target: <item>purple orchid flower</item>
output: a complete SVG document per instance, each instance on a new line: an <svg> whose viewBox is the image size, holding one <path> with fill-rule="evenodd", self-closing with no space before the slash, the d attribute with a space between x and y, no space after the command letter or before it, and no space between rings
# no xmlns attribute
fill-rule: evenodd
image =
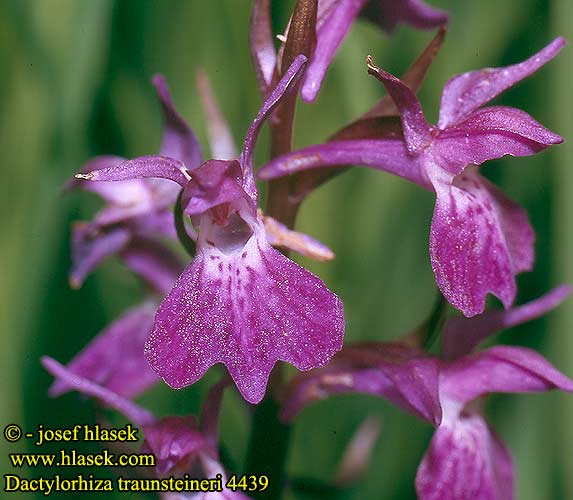
<svg viewBox="0 0 573 500"><path fill-rule="evenodd" d="M562 138L544 127L523 111L503 106L480 107L538 69L555 56L565 44L559 37L545 48L524 62L503 68L474 71L457 76L448 81L443 92L438 126L427 124L416 95L399 79L376 67L369 60L369 72L382 81L401 113L403 137L391 126L384 138L336 141L303 149L273 160L259 171L259 178L266 180L313 168L352 164L363 165L387 171L416 183L436 193L437 199L430 235L430 256L438 287L449 302L469 317L483 311L487 292L499 297L507 309L513 302L516 292L515 275L532 268L534 233L523 210L479 174L476 165L505 155L522 156L532 155L551 145L561 143Z"/></svg>
<svg viewBox="0 0 573 500"><path fill-rule="evenodd" d="M290 91L300 78L306 57L298 56L275 89L267 98L247 133L242 153L239 160L210 160L189 172L183 163L166 157L143 157L81 176L100 181L118 181L154 177L172 180L183 188L182 205L198 231L197 252L192 262L179 278L158 309L153 330L146 344L147 358L152 368L172 387L180 388L196 382L215 363L224 363L242 395L250 402L258 403L264 395L270 372L277 360L289 362L302 371L324 365L342 346L344 326L342 301L328 290L320 279L291 261L271 246L261 217L257 211L257 191L252 169L253 151L260 128L284 95Z"/></svg>
<svg viewBox="0 0 573 500"><path fill-rule="evenodd" d="M319 0L316 15L316 42L305 75L301 90L301 98L308 103L314 101L319 91L329 66L338 48L348 33L355 20L362 15L380 26L389 34L401 23L408 24L420 29L432 29L444 25L448 20L448 14L440 10L430 7L421 0ZM281 54L280 49L278 56L275 51L270 23L269 0L257 0L254 4L251 22L250 41L252 57L260 88L265 96L272 85L274 71Z"/></svg>
<svg viewBox="0 0 573 500"><path fill-rule="evenodd" d="M573 381L558 371L535 351L520 347L498 346L473 354L469 352L478 343L503 328L523 323L544 314L561 303L570 292L570 287L563 286L528 304L507 310L486 312L475 318L456 318L448 320L442 344L450 359L432 357L404 343L366 344L345 347L326 368L299 375L290 386L282 411L283 419L290 420L308 404L333 394L358 392L378 395L435 425L437 429L417 472L416 488L419 500L504 500L513 498L514 471L511 456L501 441L489 427L477 409L476 400L490 393L540 392L555 389L573 392ZM455 348L456 341L461 341L461 347ZM463 337L469 332L470 341Z"/></svg>
<svg viewBox="0 0 573 500"><path fill-rule="evenodd" d="M96 193L106 202L106 206L97 214L92 222L75 224L72 237L72 255L73 263L70 279L71 286L78 289L90 272L109 256L119 253L123 261L130 267L134 260L139 262L143 253L149 249L151 253L150 260L154 260L159 255L171 253L165 246L159 247L158 237L177 239L171 207L175 202L179 191L178 187L161 179L133 179L117 183L85 182L90 173L125 162L124 158L113 156L99 156L88 162L82 169L83 175L77 176L65 186L69 189L79 188ZM193 132L175 109L166 82L160 74L152 79L163 111L164 127L160 155L181 161L189 170L200 164L202 160L199 144ZM164 288L166 284L158 275L158 287ZM155 269L150 267L149 274ZM138 266L137 271L143 270Z"/></svg>
<svg viewBox="0 0 573 500"><path fill-rule="evenodd" d="M224 379L212 387L205 399L199 421L193 415L185 416L169 416L158 419L150 412L110 389L74 373L50 357L44 356L42 360L43 367L57 379L54 385L62 385L98 400L106 406L119 412L142 430L144 437L141 452L154 454L156 460L155 469L157 477L182 476L188 474L193 477L213 478L221 474L224 486L226 474L218 458L218 422L223 393L228 381ZM221 492L215 492L195 494L180 494L170 493L163 496L164 500L173 500L177 498L209 500L249 500L246 496L239 492L235 492L225 489Z"/></svg>
<svg viewBox="0 0 573 500"><path fill-rule="evenodd" d="M144 346L147 338L152 329L154 318L158 304L153 300L148 300L143 303L127 311L98 335L78 354L67 364L67 369L72 373L95 383L121 396L131 399L144 392L160 380L156 373L150 368L144 354ZM58 396L72 389L63 379L57 379L50 389L50 396Z"/></svg>

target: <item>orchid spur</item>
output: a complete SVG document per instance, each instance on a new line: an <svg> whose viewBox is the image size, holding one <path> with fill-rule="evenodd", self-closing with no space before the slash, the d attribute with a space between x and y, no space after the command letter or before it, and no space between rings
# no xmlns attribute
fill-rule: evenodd
<svg viewBox="0 0 573 500"><path fill-rule="evenodd" d="M541 125L522 110L501 106L482 107L487 102L535 71L555 56L565 44L563 38L557 38L540 52L521 63L503 68L480 70L459 75L449 80L444 88L438 125L430 125L426 120L416 96L402 81L368 62L369 72L381 81L401 113L402 132L390 123L381 137L335 141L302 149L272 160L258 172L259 179L268 180L314 168L353 164L368 166L395 174L436 193L437 198L430 234L430 258L438 286L447 300L469 317L484 311L486 293L492 293L501 299L506 308L513 303L516 292L515 275L532 268L534 233L523 210L478 173L477 166L487 161L507 155L524 156L535 154L551 145L561 143L562 138Z"/></svg>
<svg viewBox="0 0 573 500"><path fill-rule="evenodd" d="M257 210L257 190L252 169L253 151L260 128L284 95L299 81L306 58L299 55L266 100L247 133L239 160L210 160L191 170L175 159L162 156L143 157L91 172L78 174L80 178L96 181L121 181L152 177L168 179L178 184L182 190L182 206L198 231L197 252L188 268L184 271L160 306L156 316L153 330L146 344L146 355L151 366L171 387L180 388L199 380L210 366L220 362L226 365L239 390L247 401L257 403L262 399L271 369L278 360L287 361L303 371L323 365L341 348L344 329L343 307L339 298L327 289L322 281L275 250L268 241L263 221Z"/></svg>

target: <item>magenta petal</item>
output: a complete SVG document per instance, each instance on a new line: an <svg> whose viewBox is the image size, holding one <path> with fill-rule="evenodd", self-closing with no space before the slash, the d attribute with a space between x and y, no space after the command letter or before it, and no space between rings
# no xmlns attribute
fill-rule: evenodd
<svg viewBox="0 0 573 500"><path fill-rule="evenodd" d="M262 216L264 224L267 241L274 247L282 247L299 253L313 259L321 261L326 261L334 259L335 255L328 247L319 241L303 233L291 230L285 225L270 216Z"/></svg>
<svg viewBox="0 0 573 500"><path fill-rule="evenodd" d="M189 466L198 459L200 453L216 454L214 450L197 429L196 421L193 416L168 416L144 426L145 441L141 452L152 452L156 458L156 471L159 476L163 476L168 473L177 474L189 473Z"/></svg>
<svg viewBox="0 0 573 500"><path fill-rule="evenodd" d="M539 52L523 62L502 68L488 68L462 74L454 77L448 81L444 88L441 101L438 128L444 129L461 121L472 112L521 80L532 74L549 61L561 50L565 43L564 39L559 37L552 42Z"/></svg>
<svg viewBox="0 0 573 500"><path fill-rule="evenodd" d="M272 84L273 73L276 65L276 52L274 46L270 13L270 0L254 0L250 23L249 38L251 57L261 93L265 98Z"/></svg>
<svg viewBox="0 0 573 500"><path fill-rule="evenodd" d="M463 404L488 393L499 392L511 393L516 392L540 392L556 389L573 392L573 381L561 373L539 354L532 350L519 347L497 346L478 353L461 358L442 367L442 379L440 390L443 397Z"/></svg>
<svg viewBox="0 0 573 500"><path fill-rule="evenodd" d="M418 469L415 482L418 500L512 500L514 496L514 476L513 465L510 455L501 441L492 434L486 423L479 415L473 414L467 416L463 416L439 427L432 440L429 448Z"/></svg>
<svg viewBox="0 0 573 500"><path fill-rule="evenodd" d="M109 257L123 249L128 243L130 239L130 233L128 229L119 227L114 228L108 231L96 224L88 223L79 223L74 225L72 232L72 267L69 277L70 286L73 288L79 288L91 271Z"/></svg>
<svg viewBox="0 0 573 500"><path fill-rule="evenodd" d="M448 21L448 13L434 8L426 4L420 0L374 0L367 8L366 16L379 23L387 33L392 33L398 25L402 23L411 25L420 29L430 29L438 27L444 24Z"/></svg>
<svg viewBox="0 0 573 500"><path fill-rule="evenodd" d="M307 374L300 374L291 385L284 401L281 416L284 420L291 420L306 406L318 400L324 399L332 394L355 393L363 393L375 395L386 399L409 413L413 414L437 426L441 420L441 409L438 392L439 376L438 360L419 351L396 344L365 344L345 347L331 362L326 368L315 370Z"/></svg>
<svg viewBox="0 0 573 500"><path fill-rule="evenodd" d="M438 165L452 173L458 174L469 164L478 165L488 160L499 158L505 155L520 156L527 156L535 154L553 144L561 143L564 139L541 125L525 112L515 108L497 106L484 108L473 113L464 121L456 126L450 127L440 133L432 146L432 152L434 159Z"/></svg>
<svg viewBox="0 0 573 500"><path fill-rule="evenodd" d="M241 164L236 160L209 160L193 171L192 178L184 190L182 204L187 215L199 215L214 207L225 203L229 203L240 198L248 198L242 186L243 182Z"/></svg>
<svg viewBox="0 0 573 500"><path fill-rule="evenodd" d="M367 60L369 74L370 73L382 82L391 97L400 111L404 137L406 141L408 149L411 153L419 153L426 148L432 139L430 134L431 130L430 126L426 120L419 102L414 92L403 82L393 75L381 69L373 64L370 55Z"/></svg>
<svg viewBox="0 0 573 500"><path fill-rule="evenodd" d="M276 361L281 360L292 364L302 371L326 364L332 355L341 348L344 328L343 307L339 298L325 287L321 280L288 259L264 242L252 236L241 251L225 254L212 247L201 249L159 308L154 329L146 345L147 357L153 369L172 387L179 388L189 385L200 379L209 367L216 363L225 363L243 397L249 402L258 403L264 395L269 374Z"/></svg>
<svg viewBox="0 0 573 500"><path fill-rule="evenodd" d="M265 121L280 102L284 95L288 95L296 86L302 75L303 69L307 59L304 55L298 55L294 60L274 89L265 100L258 113L249 128L246 135L240 160L243 170L244 189L254 201L257 197L257 191L253 171L253 158L256 141L261 128Z"/></svg>
<svg viewBox="0 0 573 500"><path fill-rule="evenodd" d="M144 355L144 347L145 341L152 328L157 305L155 302L149 301L129 310L102 332L93 340L67 365L67 369L72 373L91 381L122 396L130 399L140 394L153 385L159 380L157 376L150 368ZM50 390L50 395L58 396L74 388L61 379L56 379Z"/></svg>
<svg viewBox="0 0 573 500"><path fill-rule="evenodd" d="M448 301L467 316L473 316L483 311L487 293L494 293L508 307L512 304L516 294L515 274L530 269L533 263L533 247L534 235L524 211L505 196L485 179L469 168L454 179L452 185L450 179L438 179L445 174L439 169L434 168L432 181L436 190L437 198L430 236L430 254L432 266L438 286Z"/></svg>
<svg viewBox="0 0 573 500"><path fill-rule="evenodd" d="M262 180L270 180L287 175L318 168L345 165L367 166L388 172L416 183L431 190L427 178L414 157L408 155L403 140L397 139L365 139L363 140L335 141L308 147L274 159L262 167L257 173L257 177Z"/></svg>
<svg viewBox="0 0 573 500"><path fill-rule="evenodd" d="M130 205L139 200L143 196L145 196L145 184L140 180L127 181L119 183L90 182L74 177L67 182L64 186L65 190L79 188L96 193L103 199L110 203L118 205ZM121 157L109 155L101 155L93 158L84 164L79 172L85 174L98 170L118 165L126 161L126 159Z"/></svg>
<svg viewBox="0 0 573 500"><path fill-rule="evenodd" d="M329 15L321 23L317 31L317 43L310 60L304 78L304 82L301 91L301 96L304 101L311 102L315 99L319 91L327 70L333 58L336 51L343 40L346 36L357 16L367 0L340 0L335 6L330 8Z"/></svg>
<svg viewBox="0 0 573 500"><path fill-rule="evenodd" d="M448 359L457 358L469 353L483 340L496 333L539 317L555 308L563 302L570 293L571 289L567 284L556 288L539 298L523 305L505 310L486 311L480 315L471 318L453 317L448 319L441 338L442 352L443 356Z"/></svg>
<svg viewBox="0 0 573 500"><path fill-rule="evenodd" d="M96 398L106 405L121 413L130 420L139 426L143 426L151 423L155 420L152 414L131 401L119 395L112 391L78 375L74 374L55 360L47 356L43 356L41 359L42 364L47 371L53 375L56 379L64 382L64 384L85 395Z"/></svg>
<svg viewBox="0 0 573 500"><path fill-rule="evenodd" d="M196 78L208 131L212 157L221 160L230 160L238 157L237 151L229 125L223 115L211 86L206 72L199 70Z"/></svg>
<svg viewBox="0 0 573 500"><path fill-rule="evenodd" d="M155 87L162 109L164 120L164 128L160 155L172 158L181 161L189 170L202 163L202 157L199 143L195 135L186 122L175 110L165 78L162 75L158 74L152 78L152 82Z"/></svg>
<svg viewBox="0 0 573 500"><path fill-rule="evenodd" d="M162 295L166 295L171 289L183 268L181 260L173 251L163 244L149 238L141 237L136 237L121 253L121 257L126 266L144 279L151 287Z"/></svg>
<svg viewBox="0 0 573 500"><path fill-rule="evenodd" d="M178 160L161 156L142 156L132 160L128 160L118 165L100 169L85 173L76 174L76 178L94 181L121 181L146 178L160 178L173 181L183 187L187 184L188 176L185 165Z"/></svg>

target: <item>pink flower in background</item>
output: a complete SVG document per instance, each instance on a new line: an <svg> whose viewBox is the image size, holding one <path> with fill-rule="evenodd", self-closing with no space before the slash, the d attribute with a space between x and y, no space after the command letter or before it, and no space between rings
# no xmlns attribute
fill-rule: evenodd
<svg viewBox="0 0 573 500"><path fill-rule="evenodd" d="M404 23L420 29L433 29L444 25L448 20L447 13L429 6L421 0L318 0L313 23L313 35L305 35L314 39L312 51L305 73L301 89L301 98L308 103L314 101L321 87L322 82L338 48L359 16L362 15L381 27L388 33L392 33L398 25ZM277 53L274 47L270 13L270 0L256 0L253 5L250 34L251 54L262 95L266 96L272 87L278 62L282 57L282 46ZM312 0L303 8L312 9ZM305 15L313 15L309 11ZM286 34L280 38L286 38Z"/></svg>
<svg viewBox="0 0 573 500"><path fill-rule="evenodd" d="M573 381L558 371L535 351L520 347L498 346L474 353L470 352L478 343L501 329L520 324L542 315L559 305L570 292L570 287L562 286L525 305L502 311L489 311L473 318L452 318L446 325L442 345L448 359L432 356L401 342L360 344L344 347L327 367L300 375L292 382L284 402L282 416L289 421L308 404L334 394L355 392L379 395L408 412L432 423L437 428L430 446L420 465L416 478L416 488L419 500L504 500L513 498L514 471L511 456L501 441L489 427L475 404L478 399L490 393L542 392L555 389L573 392Z"/></svg>
<svg viewBox="0 0 573 500"><path fill-rule="evenodd" d="M258 195L252 169L253 149L261 126L282 98L299 79L305 62L304 56L299 56L274 90L269 95L247 133L242 153L239 160L210 160L190 171L184 163L165 157L142 157L80 176L95 181L119 181L155 177L172 180L183 188L182 206L198 231L197 252L192 262L179 278L159 308L153 330L146 345L147 358L152 368L172 387L180 388L196 382L215 363L224 363L245 399L256 404L263 398L270 370L278 360L287 361L303 371L323 365L341 348L344 329L343 309L341 300L326 288L321 280L287 258L271 246L257 204Z"/></svg>
<svg viewBox="0 0 573 500"><path fill-rule="evenodd" d="M315 99L321 87L323 80L337 50L358 16L362 14L383 28L387 33L391 33L401 23L407 24L420 29L432 29L444 25L448 20L448 15L444 12L429 6L421 0L320 0L318 6L316 46L306 71L301 91L301 96L304 101L310 102Z"/></svg>
<svg viewBox="0 0 573 500"><path fill-rule="evenodd" d="M117 183L97 182L87 182L88 174L127 161L123 158L114 156L98 156L84 165L80 174L66 184L67 189L78 188L96 193L107 203L96 215L93 221L78 223L74 226L72 234L72 269L70 275L70 282L74 288L78 288L93 269L111 255L119 254L125 264L133 270L145 276L160 290L166 293L172 284L166 281L164 276L153 272L158 268L151 263L148 267L143 260L155 261L160 259L164 268L171 260L171 269L177 268L180 264L165 245L161 244L158 238L176 239L172 209L179 191L176 185L161 179L132 179ZM164 127L160 154L180 161L191 169L202 162L200 147L193 132L176 110L172 102L166 82L161 75L155 75L153 81L163 113Z"/></svg>
<svg viewBox="0 0 573 500"><path fill-rule="evenodd" d="M541 51L524 62L503 68L479 70L457 76L448 81L443 91L438 126L431 125L426 121L417 97L403 82L369 62L369 71L382 82L399 109L402 123L403 137L394 129L388 130L384 138L336 141L306 148L273 160L259 171L259 178L266 180L313 168L352 164L370 166L405 178L435 192L437 197L430 235L430 258L438 286L447 300L468 317L483 312L486 295L492 293L501 299L507 309L513 302L516 292L515 275L532 268L534 234L524 211L481 175L476 166L486 161L507 155L520 156L532 155L551 145L562 142L562 138L541 125L522 110L501 106L481 107L502 92L538 69L555 56L564 45L564 39L558 38Z"/></svg>
<svg viewBox="0 0 573 500"><path fill-rule="evenodd" d="M228 383L224 380L214 385L205 399L199 421L193 415L185 416L168 416L157 419L153 414L126 398L109 389L73 373L51 358L43 356L42 364L56 379L55 384L62 384L85 395L97 399L100 403L121 413L131 422L140 428L144 436L140 453L152 453L155 458L155 473L157 477L184 477L185 473L194 478L216 478L220 473L224 487L226 481L226 474L220 462L217 448L218 442L218 423L223 391ZM214 500L249 500L244 494L223 488L222 492L188 493L183 494L167 493L163 495L164 500L172 500L179 498Z"/></svg>

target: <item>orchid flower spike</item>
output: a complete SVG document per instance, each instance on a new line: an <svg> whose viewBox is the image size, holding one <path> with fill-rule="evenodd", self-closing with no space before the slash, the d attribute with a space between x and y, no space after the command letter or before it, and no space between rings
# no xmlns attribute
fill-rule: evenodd
<svg viewBox="0 0 573 500"><path fill-rule="evenodd" d="M450 79L443 90L438 126L427 123L417 98L410 88L399 79L375 66L370 58L368 62L368 71L381 81L400 110L403 136L392 132L384 137L335 141L302 149L274 159L258 172L259 179L268 180L309 169L342 165L362 165L386 171L404 178L436 193L437 198L430 234L430 258L438 286L448 301L470 318L484 310L486 296L489 292L500 298L506 308L512 306L516 293L515 274L532 269L534 233L523 210L478 173L478 165L505 155L520 156L532 155L552 145L562 143L562 138L541 125L526 113L518 109L501 106L481 107L486 103L538 69L554 57L564 45L563 38L558 38L524 62L503 68L490 68L463 74Z"/></svg>
<svg viewBox="0 0 573 500"><path fill-rule="evenodd" d="M182 206L198 231L196 255L159 307L153 330L146 344L146 355L151 366L171 387L182 388L200 379L209 367L216 363L225 364L243 397L254 404L263 398L271 369L278 360L287 361L302 371L326 364L335 353L341 349L344 329L343 306L339 298L328 289L320 279L287 258L271 246L261 217L257 210L257 191L253 173L253 151L260 128L284 95L291 91L301 77L306 58L299 55L268 97L248 130L240 158L235 160L210 160L190 171L183 162L167 157L142 157L90 173L90 178L97 181L120 181L156 177L174 181L183 189Z"/></svg>

